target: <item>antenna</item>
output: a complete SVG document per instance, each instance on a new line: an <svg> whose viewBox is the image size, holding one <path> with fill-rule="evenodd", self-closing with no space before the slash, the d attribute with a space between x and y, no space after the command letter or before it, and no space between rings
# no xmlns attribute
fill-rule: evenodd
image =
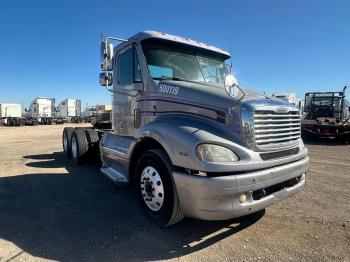
<svg viewBox="0 0 350 262"><path fill-rule="evenodd" d="M229 63L230 71L230 75L232 72L231 73L232 70L232 64L233 66L232 59L232 47L231 36L229 36L229 46L230 60L230 65Z"/></svg>

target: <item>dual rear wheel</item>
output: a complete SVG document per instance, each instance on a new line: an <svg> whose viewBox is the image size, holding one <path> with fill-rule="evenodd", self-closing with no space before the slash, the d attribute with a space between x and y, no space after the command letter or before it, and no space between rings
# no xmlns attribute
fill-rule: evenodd
<svg viewBox="0 0 350 262"><path fill-rule="evenodd" d="M97 132L92 129L88 129L80 128L74 129L71 127L65 127L63 131L62 138L63 150L67 157L72 157L75 162L79 164L85 162L92 154L98 147L99 138Z"/></svg>

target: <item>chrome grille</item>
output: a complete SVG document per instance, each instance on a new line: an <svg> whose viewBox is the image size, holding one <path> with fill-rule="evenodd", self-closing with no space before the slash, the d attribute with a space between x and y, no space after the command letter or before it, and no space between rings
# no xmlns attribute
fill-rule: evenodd
<svg viewBox="0 0 350 262"><path fill-rule="evenodd" d="M255 141L257 148L262 149L285 148L294 145L299 142L300 136L300 116L298 110L293 110L286 112L280 113L273 110L266 110L256 109L254 112L254 133Z"/></svg>

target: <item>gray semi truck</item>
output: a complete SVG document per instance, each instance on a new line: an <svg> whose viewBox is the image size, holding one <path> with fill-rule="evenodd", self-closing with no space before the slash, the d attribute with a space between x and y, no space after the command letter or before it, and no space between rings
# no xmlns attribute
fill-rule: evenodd
<svg viewBox="0 0 350 262"><path fill-rule="evenodd" d="M152 31L145 31L126 39L103 37L101 45L101 65L100 84L113 93L113 130L105 130L64 128L62 137L64 152L78 163L83 162L90 154L98 152L102 163L101 172L119 184L133 184L140 202L150 217L157 223L163 226L168 226L178 222L185 216L205 220L225 220L254 213L295 194L303 189L309 161L308 152L300 137L300 114L296 107L286 102L240 87L226 62L230 59L230 54L218 48L190 39ZM119 42L117 46L112 45L113 40Z"/></svg>

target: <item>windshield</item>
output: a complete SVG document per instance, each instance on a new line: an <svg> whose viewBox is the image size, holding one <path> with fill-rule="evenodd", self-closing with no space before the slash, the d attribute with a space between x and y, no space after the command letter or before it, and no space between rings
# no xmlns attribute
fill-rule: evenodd
<svg viewBox="0 0 350 262"><path fill-rule="evenodd" d="M312 101L312 106L315 108L326 108L324 109L332 108L338 110L340 109L340 104L341 100L340 98L324 97L315 97Z"/></svg>
<svg viewBox="0 0 350 262"><path fill-rule="evenodd" d="M150 76L154 79L168 79L183 80L199 82L210 82L223 84L226 76L229 72L228 68L225 63L226 56L205 50L177 43L172 43L168 41L164 41L149 39L142 42L143 50L145 55Z"/></svg>

